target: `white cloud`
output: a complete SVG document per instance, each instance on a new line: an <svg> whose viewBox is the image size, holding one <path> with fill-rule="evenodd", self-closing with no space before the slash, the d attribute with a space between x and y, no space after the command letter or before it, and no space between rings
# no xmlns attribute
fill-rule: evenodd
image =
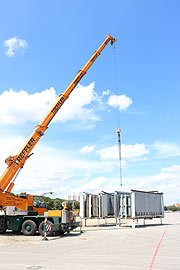
<svg viewBox="0 0 180 270"><path fill-rule="evenodd" d="M112 192L121 190L122 191L130 191L131 189L149 191L156 190L160 192L163 192L165 205L170 205L179 202L180 194L180 184L179 186L180 178L180 165L175 165L166 168L162 168L159 174L148 175L141 177L134 176L133 178L123 177L123 186L120 186L120 182L119 178L112 177L108 178L103 176L89 180L89 182L84 184L80 184L76 191L84 191L91 192L97 194L101 191Z"/></svg>
<svg viewBox="0 0 180 270"><path fill-rule="evenodd" d="M12 137L4 136L4 138L0 137L0 171L2 172L8 166L4 164L5 159L10 155L16 155L19 150L18 148L19 144L22 147L25 142L25 138L24 138L20 136L16 136Z"/></svg>
<svg viewBox="0 0 180 270"><path fill-rule="evenodd" d="M35 154L27 161L23 169L17 179L14 187L13 192L17 193L25 191L34 194L41 194L48 191L54 191L53 197L63 197L68 193L72 191L87 191L95 193L102 191L112 192L116 190L129 191L130 189L149 190L157 190L160 192L164 192L165 203L166 205L178 202L180 197L180 165L174 164L174 166L162 168L159 173L151 175L151 171L149 170L146 175L139 177L135 175L131 178L123 177L123 186L120 187L117 175L118 162L112 162L104 160L95 161L83 158L76 153L68 151L63 151L62 149L49 147L44 145L39 142L34 150ZM24 138L20 137L6 137L2 138L0 136L0 147L1 151L0 160L0 176L7 167L4 163L5 158L7 158L9 154L17 154L24 142ZM126 149L126 156L128 160L132 155L136 156L134 152ZM134 150L141 149L141 154L146 153L146 149L142 146L135 146ZM16 145L20 146L15 149L14 149ZM14 150L13 153L10 151Z"/></svg>
<svg viewBox="0 0 180 270"><path fill-rule="evenodd" d="M85 146L78 151L83 154L93 152L95 149L95 145L91 145L93 146Z"/></svg>
<svg viewBox="0 0 180 270"><path fill-rule="evenodd" d="M86 107L89 105L94 101L96 100L96 94L94 90L95 83L92 83L87 86L78 85L76 89L71 93L70 97L63 106L56 117L56 120L61 120L59 121L65 122L69 120L79 119L84 122L88 122L90 120L94 122L95 121L99 120L99 117L94 113L93 108Z"/></svg>
<svg viewBox="0 0 180 270"><path fill-rule="evenodd" d="M89 182L84 184L80 186L76 189L76 193L77 191L80 192L95 192L95 193L99 190L100 190L102 186L106 183L107 179L105 177L101 176L90 180Z"/></svg>
<svg viewBox="0 0 180 270"><path fill-rule="evenodd" d="M119 156L118 151L118 147L115 145L111 147L102 148L102 149L97 151L97 152L100 156L100 159L103 160L112 160L117 159L119 158L118 154Z"/></svg>
<svg viewBox="0 0 180 270"><path fill-rule="evenodd" d="M15 91L11 89L8 91L4 91L0 96L0 122L3 124L11 124L15 125L18 124L22 124L30 120L31 121L40 121L42 118L48 111L53 102L55 102L56 96L56 94L54 88L50 88L38 93L32 94L28 94L26 91L22 90L18 92Z"/></svg>
<svg viewBox="0 0 180 270"><path fill-rule="evenodd" d="M34 155L27 160L25 165L23 169L17 178L15 186L13 192L18 193L26 191L30 193L40 194L46 192L50 190L54 192L53 196L63 196L67 193L66 191L76 188L84 183L84 181L88 183L92 179L91 172L94 174L98 174L102 172L105 173L109 170L112 172L114 165L109 162L105 161L96 161L82 158L73 152L67 150L65 151L59 148L54 148L43 145L39 142L37 146L33 149ZM8 137L0 138L0 147L1 151L0 160L0 174L1 176L7 167L4 161L9 155L13 154L17 154L24 143L24 138L14 136L14 138ZM14 149L18 145L20 146Z"/></svg>
<svg viewBox="0 0 180 270"><path fill-rule="evenodd" d="M179 202L180 194L180 184L179 186L180 178L180 165L172 165L171 167L163 168L161 169L159 174L149 175L148 172L146 176L140 177L134 176L133 178L123 177L123 186L120 186L119 182L120 182L119 178L114 178L113 176L110 178L103 177L99 177L91 180L87 183L81 185L78 189L78 191L85 191L92 192L96 194L101 191L112 192L121 190L122 191L130 191L131 189L149 191L156 190L159 192L163 192L165 205L170 205Z"/></svg>
<svg viewBox="0 0 180 270"><path fill-rule="evenodd" d="M133 102L131 98L126 96L127 95L118 95L120 96L115 95L111 95L108 100L107 103L109 106L117 108L115 107L119 107L120 110L124 110L128 108L132 103Z"/></svg>
<svg viewBox="0 0 180 270"><path fill-rule="evenodd" d="M21 51L19 52L24 52L27 47L27 42L26 40L22 40L16 37L15 37L4 41L5 48L6 46L8 49L6 53L7 56L10 57L14 56L15 52Z"/></svg>
<svg viewBox="0 0 180 270"><path fill-rule="evenodd" d="M149 152L146 148L145 144L143 143L139 144L137 143L133 145L128 145L122 144L122 157L126 159L131 159L149 154Z"/></svg>
<svg viewBox="0 0 180 270"><path fill-rule="evenodd" d="M91 178L91 174L88 170L85 174L85 176L84 180L87 181Z"/></svg>
<svg viewBox="0 0 180 270"><path fill-rule="evenodd" d="M137 183L137 188L144 190L157 190L164 193L165 204L168 205L179 202L180 194L180 184L179 186L180 180L180 166L175 164L170 167L162 168L159 174L148 176L136 178L132 179Z"/></svg>
<svg viewBox="0 0 180 270"><path fill-rule="evenodd" d="M151 149L155 150L159 156L164 157L168 157L180 155L180 146L176 144L167 142L158 142L154 143L151 147Z"/></svg>
<svg viewBox="0 0 180 270"><path fill-rule="evenodd" d="M28 121L38 122L42 120L42 119L50 109L53 104L54 104L58 97L54 88L52 87L49 89L47 89L41 92L30 94L23 90L17 92L12 89L8 91L4 91L0 96L0 123L5 124L22 124ZM93 106L87 107L88 105L92 105L95 95L94 87L94 83L92 83L85 87L80 85L75 89L55 117L53 121L58 121L65 122L69 120L76 120L83 121L84 123L83 127L87 125L88 126L93 126L96 121L99 120L98 116L95 114Z"/></svg>
<svg viewBox="0 0 180 270"><path fill-rule="evenodd" d="M173 174L177 173L179 176L180 172L180 165L173 165L170 167L166 168L162 168L161 172L162 171L164 173L169 173L169 174L173 173Z"/></svg>
<svg viewBox="0 0 180 270"><path fill-rule="evenodd" d="M4 91L0 96L0 124L10 124L14 125L23 124L28 121L37 122L41 121L56 101L57 101L58 97L54 88L52 87L43 91L30 94L24 90L16 91L12 89ZM87 86L83 86L79 84L57 113L53 120L55 122L56 121L64 122L71 121L71 126L75 125L75 128L91 129L95 127L96 121L101 120L96 112L105 109L104 103L101 98L94 90L95 85L96 84L92 83ZM124 103L120 103L120 107L125 109L128 105ZM75 119L76 122L72 123Z"/></svg>
<svg viewBox="0 0 180 270"><path fill-rule="evenodd" d="M102 96L109 95L110 94L110 90L106 90L108 91L103 91L102 94Z"/></svg>
<svg viewBox="0 0 180 270"><path fill-rule="evenodd" d="M144 143L140 144L137 143L133 145L128 145L122 144L121 149L121 153L122 159L129 159L133 160L135 158L140 157L149 153L149 152L146 148ZM119 158L119 153L118 146L116 145L110 147L104 148L96 152L100 155L100 159L103 160L115 160Z"/></svg>

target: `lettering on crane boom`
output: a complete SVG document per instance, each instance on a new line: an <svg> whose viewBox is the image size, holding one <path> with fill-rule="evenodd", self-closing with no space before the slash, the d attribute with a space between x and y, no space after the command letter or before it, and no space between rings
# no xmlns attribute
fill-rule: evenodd
<svg viewBox="0 0 180 270"><path fill-rule="evenodd" d="M31 138L28 142L24 148L21 152L17 159L18 162L22 161L22 160L28 151L29 148L30 150L33 144L34 144L35 140L34 138Z"/></svg>
<svg viewBox="0 0 180 270"><path fill-rule="evenodd" d="M51 112L54 114L56 114L59 109L65 100L66 99L62 96L55 106L52 110Z"/></svg>
<svg viewBox="0 0 180 270"><path fill-rule="evenodd" d="M73 82L75 86L78 84L78 83L82 78L85 74L87 72L85 72L81 70L79 74L78 75L78 76Z"/></svg>

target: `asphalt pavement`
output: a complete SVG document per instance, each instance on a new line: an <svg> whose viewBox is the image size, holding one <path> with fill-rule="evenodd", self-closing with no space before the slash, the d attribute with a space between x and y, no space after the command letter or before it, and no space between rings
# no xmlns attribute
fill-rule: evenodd
<svg viewBox="0 0 180 270"><path fill-rule="evenodd" d="M180 270L180 213L166 213L163 221L163 225L159 225L161 220L157 219L146 221L146 226L140 226L134 229L125 224L121 227L115 226L86 228L85 232L81 234L77 231L62 237L49 237L49 241L41 241L41 236L36 236L36 238L28 238L21 242L3 242L2 237L0 240L0 270L43 269L54 270L58 269L67 270L87 270L91 269L104 270L111 270L115 269L128 270L154 269L169 270ZM5 237L10 239L12 235L6 235ZM17 235L16 238L21 237Z"/></svg>

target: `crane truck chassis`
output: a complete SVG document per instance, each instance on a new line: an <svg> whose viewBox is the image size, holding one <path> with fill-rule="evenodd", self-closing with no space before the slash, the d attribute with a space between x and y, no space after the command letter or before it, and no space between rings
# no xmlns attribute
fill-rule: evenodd
<svg viewBox="0 0 180 270"><path fill-rule="evenodd" d="M53 232L61 234L69 232L80 225L75 219L72 212L65 205L63 210L51 210L47 211L46 200L41 196L24 194L23 196L15 196L10 193L14 185L16 179L28 158L32 155L31 151L39 140L44 134L52 120L61 107L79 82L107 44L110 43L112 46L116 40L109 35L89 60L63 93L59 97L48 113L46 115L39 125L37 125L33 133L17 155L8 157L5 162L8 166L3 174L0 178L0 233L5 233L7 229L16 232L21 232L25 235L34 235L38 229L40 234L44 233L43 227L45 217L47 212L47 221L51 230L47 231L50 236Z"/></svg>
<svg viewBox="0 0 180 270"><path fill-rule="evenodd" d="M43 236L46 229L46 236L57 235L61 235L65 233L69 233L72 230L80 226L80 222L76 222L73 215L73 211L69 210L50 210L47 212L47 223L49 229L47 230L44 225L45 215L40 215L36 212L27 212L22 210L18 210L13 206L9 206L2 211L1 210L0 223L0 233L5 233L7 229L12 231L16 233L20 233L22 231L23 234L27 236L32 236L38 231Z"/></svg>

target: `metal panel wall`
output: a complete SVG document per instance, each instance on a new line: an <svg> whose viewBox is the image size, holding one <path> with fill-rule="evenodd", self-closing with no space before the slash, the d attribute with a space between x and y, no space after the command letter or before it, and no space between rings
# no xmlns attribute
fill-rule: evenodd
<svg viewBox="0 0 180 270"><path fill-rule="evenodd" d="M92 205L92 216L94 217L98 217L99 215L99 196L97 195L92 195L92 203L91 201Z"/></svg>
<svg viewBox="0 0 180 270"><path fill-rule="evenodd" d="M88 217L86 218L97 217L99 216L99 197L98 195L82 192L84 193L80 195L80 216L83 218Z"/></svg>
<svg viewBox="0 0 180 270"><path fill-rule="evenodd" d="M101 206L100 213L100 217L104 218L105 217L114 216L114 195L115 194L102 192L99 194L100 198L100 208Z"/></svg>
<svg viewBox="0 0 180 270"><path fill-rule="evenodd" d="M159 216L164 217L164 211L163 194L161 193L154 192L150 192L136 191L132 190L131 198L132 202L131 208L132 212L132 217L152 217Z"/></svg>
<svg viewBox="0 0 180 270"><path fill-rule="evenodd" d="M164 212L163 193L153 192L138 191L132 190L131 193L127 192L115 191L114 193L110 193L102 192L97 195L83 192L80 197L80 216L89 218L94 217L104 218L107 217L126 218L131 217L135 218L142 217L164 217Z"/></svg>
<svg viewBox="0 0 180 270"><path fill-rule="evenodd" d="M130 195L132 195L128 192L125 192L117 191L115 192L114 193L114 217L119 217L123 218L124 217L126 218L131 216L131 200Z"/></svg>
<svg viewBox="0 0 180 270"><path fill-rule="evenodd" d="M80 215L83 219L85 216L85 199L83 194L80 194Z"/></svg>

